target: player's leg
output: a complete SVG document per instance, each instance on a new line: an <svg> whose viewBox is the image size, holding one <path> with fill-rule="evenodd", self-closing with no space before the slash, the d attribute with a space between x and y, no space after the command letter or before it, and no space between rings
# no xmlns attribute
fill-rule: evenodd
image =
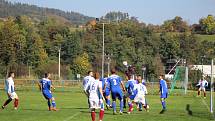
<svg viewBox="0 0 215 121"><path fill-rule="evenodd" d="M47 102L49 111L51 111L52 110L51 105L51 99L47 99Z"/></svg>
<svg viewBox="0 0 215 121"><path fill-rule="evenodd" d="M14 109L16 110L18 108L19 100L18 96L14 91L14 100L15 98L14 103Z"/></svg>
<svg viewBox="0 0 215 121"><path fill-rule="evenodd" d="M107 109L109 109L111 105L110 102L111 104L110 97L110 91L108 90L105 91L105 95L106 105Z"/></svg>
<svg viewBox="0 0 215 121"><path fill-rule="evenodd" d="M99 114L99 121L102 121L104 116L104 105L103 101L101 100L99 100L103 103L101 103L101 108Z"/></svg>
<svg viewBox="0 0 215 121"><path fill-rule="evenodd" d="M204 98L206 98L206 89L204 88L202 89L204 94Z"/></svg>
<svg viewBox="0 0 215 121"><path fill-rule="evenodd" d="M111 96L112 94L112 102L113 114L116 114L116 93L114 92L112 92Z"/></svg>
<svg viewBox="0 0 215 121"><path fill-rule="evenodd" d="M123 108L126 108L126 104L127 100L125 99L127 99L125 95L123 97Z"/></svg>
<svg viewBox="0 0 215 121"><path fill-rule="evenodd" d="M124 113L123 112L123 96L122 91L118 91L117 95L120 102L120 114Z"/></svg>
<svg viewBox="0 0 215 121"><path fill-rule="evenodd" d="M92 121L95 121L96 117L96 115L95 108L92 108L91 111L91 115Z"/></svg>
<svg viewBox="0 0 215 121"><path fill-rule="evenodd" d="M12 100L12 98L8 98L4 103L2 107L3 110Z"/></svg>
<svg viewBox="0 0 215 121"><path fill-rule="evenodd" d="M133 95L129 96L128 100L128 104L129 108L128 113L131 113L133 110L133 105L132 100L134 100Z"/></svg>
<svg viewBox="0 0 215 121"><path fill-rule="evenodd" d="M162 106L162 111L159 113L162 114L166 111L166 103L165 99L166 99L168 94L166 93L160 95L162 96L160 97Z"/></svg>
<svg viewBox="0 0 215 121"><path fill-rule="evenodd" d="M10 96L8 93L8 98L4 103L2 107L3 110L13 99L12 96L12 93Z"/></svg>
<svg viewBox="0 0 215 121"><path fill-rule="evenodd" d="M148 112L149 108L149 107L144 96L142 96L141 99L140 103L141 103L145 110Z"/></svg>
<svg viewBox="0 0 215 121"><path fill-rule="evenodd" d="M53 109L51 110L57 111L56 106L55 98L53 97L51 98L52 104Z"/></svg>
<svg viewBox="0 0 215 121"><path fill-rule="evenodd" d="M198 91L198 95L196 96L200 96L201 87L199 87Z"/></svg>
<svg viewBox="0 0 215 121"><path fill-rule="evenodd" d="M159 113L162 114L164 113L166 109L166 105L165 98L161 98L162 109L163 110Z"/></svg>

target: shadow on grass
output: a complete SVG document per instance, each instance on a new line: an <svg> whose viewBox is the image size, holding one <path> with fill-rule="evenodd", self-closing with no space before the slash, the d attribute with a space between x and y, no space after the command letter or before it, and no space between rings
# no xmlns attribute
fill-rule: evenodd
<svg viewBox="0 0 215 121"><path fill-rule="evenodd" d="M186 110L188 114L188 115L192 116L193 114L192 110L190 108L190 104L187 104L186 106Z"/></svg>

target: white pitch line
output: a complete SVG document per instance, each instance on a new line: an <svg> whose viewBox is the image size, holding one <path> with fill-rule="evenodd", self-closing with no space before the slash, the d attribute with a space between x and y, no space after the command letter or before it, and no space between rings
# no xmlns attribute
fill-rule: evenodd
<svg viewBox="0 0 215 121"><path fill-rule="evenodd" d="M80 114L82 112L78 112L73 115L64 120L64 121L68 121L72 119L76 116Z"/></svg>

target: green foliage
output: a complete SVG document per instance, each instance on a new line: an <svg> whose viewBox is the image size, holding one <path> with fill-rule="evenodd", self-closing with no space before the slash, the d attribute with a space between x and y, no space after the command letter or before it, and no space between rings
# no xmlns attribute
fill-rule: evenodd
<svg viewBox="0 0 215 121"><path fill-rule="evenodd" d="M17 16L0 20L0 55L1 75L5 75L8 67L8 69L14 69L26 76L29 68L32 68L36 76L48 71L56 75L58 72L58 61L59 49L61 54L62 78L72 78L79 73L83 75L90 69L101 72L103 25L97 21L93 27L85 26L82 28L75 28L73 24L66 22L62 19L57 19L54 15L50 16L40 15L36 16L43 19L37 20L26 12L26 16L13 14ZM164 73L164 67L168 59L173 58L185 58L188 64L197 64L201 63L201 56L206 55L205 63L208 64L210 59L214 57L215 53L215 41L199 41L199 35L195 34L195 30L189 31L192 29L181 17L177 16L170 20L165 21L162 26L141 23L134 17L129 17L128 13L116 12L110 12L100 19L104 21L110 20L110 23L105 24L105 74L107 71L107 55L109 55L111 60L110 68L115 67L122 74L126 69L122 62L127 61L129 65L134 65L136 68L136 73L141 74L142 65L147 65L147 76L153 81L159 74ZM0 8L0 12L9 6L20 6L13 8L19 10L23 4L12 4L4 1L2 5L7 4L4 8ZM210 17L209 20L201 20L206 26L214 19ZM29 5L23 5L28 9ZM39 11L45 8L38 8ZM48 14L51 10L47 9ZM34 8L35 6L29 6Z"/></svg>
<svg viewBox="0 0 215 121"><path fill-rule="evenodd" d="M173 19L171 20L164 21L164 24L162 25L163 31L168 32L184 32L189 31L189 27L187 23L188 22L183 21L183 19L181 17L177 16Z"/></svg>
<svg viewBox="0 0 215 121"><path fill-rule="evenodd" d="M37 21L43 20L45 18L43 17L49 16L60 21L64 23L70 23L79 24L77 25L83 24L92 19L94 18L90 17L89 17L76 12L66 12L56 9L52 9L48 8L38 7L34 5L23 4L19 3L12 3L5 0L0 0L0 17L2 18L10 16L19 16L26 15L30 16L36 20Z"/></svg>
<svg viewBox="0 0 215 121"><path fill-rule="evenodd" d="M205 18L202 18L199 22L203 31L207 34L215 34L215 17L211 15L209 15Z"/></svg>
<svg viewBox="0 0 215 121"><path fill-rule="evenodd" d="M4 24L0 32L0 46L1 50L0 53L0 57L4 64L11 68L17 64L21 63L23 61L24 53L25 55L24 50L26 47L26 41L25 37L22 33L18 25L18 24L15 23L13 18L8 18L8 19Z"/></svg>
<svg viewBox="0 0 215 121"><path fill-rule="evenodd" d="M73 65L71 67L73 71L73 72L76 76L76 74L81 74L82 75L86 74L86 72L92 69L92 67L89 61L89 58L87 53L83 53L83 54L74 59Z"/></svg>

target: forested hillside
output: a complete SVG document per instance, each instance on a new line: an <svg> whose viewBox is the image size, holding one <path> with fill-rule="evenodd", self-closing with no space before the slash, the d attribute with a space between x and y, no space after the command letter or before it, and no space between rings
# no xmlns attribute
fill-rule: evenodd
<svg viewBox="0 0 215 121"><path fill-rule="evenodd" d="M39 6L25 4L19 3L14 3L8 2L4 0L0 0L0 18L4 18L10 16L18 16L25 15L30 16L35 19L38 20L44 19L45 16L51 16L55 18L56 19L63 19L68 22L70 22L77 25L84 24L88 21L93 19L93 17L89 17L79 13L71 11L70 12L66 12L61 10L48 8L38 7Z"/></svg>
<svg viewBox="0 0 215 121"><path fill-rule="evenodd" d="M69 19L72 23L62 22L63 20L54 18L48 15L43 13L45 9L34 6L19 4L12 4L1 0L0 14L3 18L0 22L0 77L3 78L6 74L7 70L15 70L17 77L26 76L39 76L43 73L48 71L57 75L58 71L58 58L59 50L61 53L61 70L63 79L72 79L78 74L84 75L90 69L101 72L102 42L102 22L105 22L105 73L107 73L107 62L111 60L111 67L117 67L118 72L124 72L126 69L122 62L127 60L130 65L135 65L137 74L141 74L141 68L143 65L147 65L147 74L149 79L156 77L159 73L164 73L164 68L168 59L177 59L182 58L186 60L189 65L202 63L202 56L205 57L203 64L210 64L210 59L215 57L215 40L214 36L215 28L215 17L211 15L201 18L198 24L190 25L180 17L178 16L172 19L164 21L163 25L157 25L147 24L140 22L134 17L130 17L127 13L115 12L108 13L99 19L90 22L86 22L83 26L78 28L74 26L75 21L85 17L79 14L72 17L73 13L68 13L51 9L46 9L50 15L52 10L56 13L54 14ZM91 18L87 17L77 24L83 23ZM37 18L44 17L38 21L34 19ZM210 41L206 39L210 37ZM23 8L25 5L26 9Z"/></svg>

